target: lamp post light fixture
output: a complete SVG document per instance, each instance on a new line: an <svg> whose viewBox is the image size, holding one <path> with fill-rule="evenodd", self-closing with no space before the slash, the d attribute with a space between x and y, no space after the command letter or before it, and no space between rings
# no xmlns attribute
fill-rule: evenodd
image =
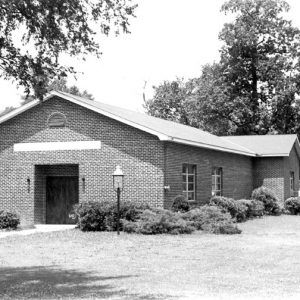
<svg viewBox="0 0 300 300"><path fill-rule="evenodd" d="M121 192L123 189L123 183L124 175L122 171L120 166L116 166L116 169L113 174L113 187L114 189L117 193L117 232L118 236L120 234L119 230L120 220L120 196Z"/></svg>

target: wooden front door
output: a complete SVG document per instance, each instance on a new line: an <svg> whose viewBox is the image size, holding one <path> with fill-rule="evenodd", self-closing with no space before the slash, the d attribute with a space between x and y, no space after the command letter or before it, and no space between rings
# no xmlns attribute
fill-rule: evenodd
<svg viewBox="0 0 300 300"><path fill-rule="evenodd" d="M78 203L78 176L58 177L54 177L50 176L52 177L47 177L46 184L46 224L74 224L74 220L68 217L71 212L74 204Z"/></svg>

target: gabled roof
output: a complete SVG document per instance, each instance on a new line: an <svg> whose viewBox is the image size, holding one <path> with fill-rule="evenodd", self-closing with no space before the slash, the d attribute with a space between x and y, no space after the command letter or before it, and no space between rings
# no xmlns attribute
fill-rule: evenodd
<svg viewBox="0 0 300 300"><path fill-rule="evenodd" d="M258 156L266 157L271 156L289 156L290 153L294 145L296 145L296 149L299 155L300 148L299 147L299 141L296 134L286 134L282 135L259 135L237 136L230 136L222 137L222 139L233 142L245 147L258 154Z"/></svg>
<svg viewBox="0 0 300 300"><path fill-rule="evenodd" d="M58 97L66 100L101 114L118 121L156 136L163 141L167 141L204 148L250 156L258 156L256 155L263 151L256 151L257 149L250 143L243 143L238 136L235 141L234 137L219 137L211 134L199 129L174 122L154 117L141 113L90 100L70 94L56 91L52 91L46 96L44 102L54 97ZM1 117L0 118L0 124L39 104L39 100L34 100ZM273 146L280 143L277 141L267 146L271 149ZM274 153L278 154L279 150L270 151L270 156ZM286 155L286 150L281 154Z"/></svg>
<svg viewBox="0 0 300 300"><path fill-rule="evenodd" d="M141 113L90 100L70 94L56 91L52 91L46 96L44 102L54 97L58 97L74 103L116 120L156 136L163 141L169 141L204 148L250 156L255 156L254 152L244 147L223 139L199 129L154 117ZM39 104L39 100L34 100L24 105L5 115L0 118L0 124Z"/></svg>

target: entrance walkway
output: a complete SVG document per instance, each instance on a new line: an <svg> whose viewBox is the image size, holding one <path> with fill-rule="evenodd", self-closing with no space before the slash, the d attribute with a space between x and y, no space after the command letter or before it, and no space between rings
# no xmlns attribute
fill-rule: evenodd
<svg viewBox="0 0 300 300"><path fill-rule="evenodd" d="M18 230L8 231L0 231L0 239L3 238L10 236L17 235L28 235L36 233L45 232L59 231L73 229L77 226L75 225L47 225L41 224L39 225L35 225L35 228L29 229Z"/></svg>

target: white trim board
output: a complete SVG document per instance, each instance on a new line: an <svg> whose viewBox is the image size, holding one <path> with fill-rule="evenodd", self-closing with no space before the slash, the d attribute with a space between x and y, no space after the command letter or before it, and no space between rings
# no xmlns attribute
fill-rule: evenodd
<svg viewBox="0 0 300 300"><path fill-rule="evenodd" d="M75 150L86 150L101 149L101 141L75 141L73 142L54 142L32 143L20 143L14 144L14 152L24 152L45 151L54 151Z"/></svg>

